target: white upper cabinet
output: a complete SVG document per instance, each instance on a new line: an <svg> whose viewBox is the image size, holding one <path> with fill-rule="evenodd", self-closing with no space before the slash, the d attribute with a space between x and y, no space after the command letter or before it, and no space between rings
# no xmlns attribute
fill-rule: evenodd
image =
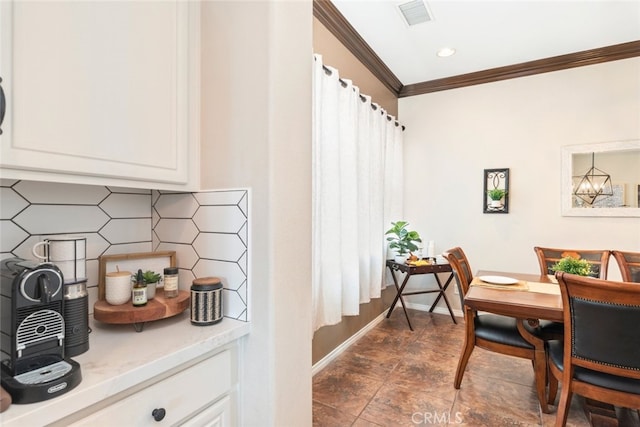
<svg viewBox="0 0 640 427"><path fill-rule="evenodd" d="M0 165L2 178L45 180L167 189L197 187L198 166L196 154L199 150L199 43L200 31L198 2L163 1L0 1L0 75L6 100L6 111L0 137Z"/></svg>

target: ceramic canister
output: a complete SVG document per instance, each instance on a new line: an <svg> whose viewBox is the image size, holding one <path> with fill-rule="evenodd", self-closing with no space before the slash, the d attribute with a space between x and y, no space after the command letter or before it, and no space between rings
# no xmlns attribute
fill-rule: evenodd
<svg viewBox="0 0 640 427"><path fill-rule="evenodd" d="M132 273L129 271L120 271L116 272L105 273L105 298L107 302L112 305L120 305L128 302L131 297L132 282L131 281Z"/></svg>
<svg viewBox="0 0 640 427"><path fill-rule="evenodd" d="M211 325L220 322L223 316L222 309L222 292L223 286L220 279L216 277L198 278L193 280L191 288L191 323L198 326Z"/></svg>

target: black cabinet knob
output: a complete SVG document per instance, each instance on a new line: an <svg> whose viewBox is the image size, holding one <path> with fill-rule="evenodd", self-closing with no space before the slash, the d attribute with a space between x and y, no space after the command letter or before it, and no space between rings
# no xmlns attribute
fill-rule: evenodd
<svg viewBox="0 0 640 427"><path fill-rule="evenodd" d="M164 408L157 408L159 409L155 409L152 411L152 415L155 421L158 422L164 419L166 412Z"/></svg>

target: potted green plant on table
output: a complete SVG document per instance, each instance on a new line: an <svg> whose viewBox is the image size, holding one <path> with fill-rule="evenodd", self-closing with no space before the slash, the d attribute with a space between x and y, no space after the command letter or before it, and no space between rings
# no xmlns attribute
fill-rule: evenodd
<svg viewBox="0 0 640 427"><path fill-rule="evenodd" d="M147 299L151 299L155 297L156 289L157 285L161 279L161 275L160 274L150 270L148 270L143 272L142 276L143 280L147 287ZM136 276L132 276L132 281L136 280Z"/></svg>
<svg viewBox="0 0 640 427"><path fill-rule="evenodd" d="M590 263L585 259L569 255L564 257L553 265L550 269L556 272L561 271L582 276L588 276L592 274L592 267Z"/></svg>
<svg viewBox="0 0 640 427"><path fill-rule="evenodd" d="M489 206L493 208L500 208L504 205L503 204L502 200L506 194L506 190L498 188L494 188L494 189L489 190L488 189L487 194L491 201Z"/></svg>
<svg viewBox="0 0 640 427"><path fill-rule="evenodd" d="M392 226L384 235L393 235L386 238L389 243L389 247L396 252L395 262L405 263L409 253L418 249L416 242L422 242L418 232L407 229L408 222L404 221L399 221L395 222L391 222Z"/></svg>

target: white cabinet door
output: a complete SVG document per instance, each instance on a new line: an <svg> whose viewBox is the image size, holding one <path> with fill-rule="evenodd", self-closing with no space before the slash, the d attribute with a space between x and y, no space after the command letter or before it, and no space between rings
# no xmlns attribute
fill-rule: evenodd
<svg viewBox="0 0 640 427"><path fill-rule="evenodd" d="M182 427L231 427L231 399L229 396L225 396L224 398L204 410L189 420L181 424Z"/></svg>
<svg viewBox="0 0 640 427"><path fill-rule="evenodd" d="M190 139L197 137L193 124L197 91L193 78L198 67L199 45L199 2L171 1L0 1L0 72L7 108L0 138L0 165L4 172L14 170L116 178L152 182L186 184L189 178L189 152L199 147L190 147Z"/></svg>

